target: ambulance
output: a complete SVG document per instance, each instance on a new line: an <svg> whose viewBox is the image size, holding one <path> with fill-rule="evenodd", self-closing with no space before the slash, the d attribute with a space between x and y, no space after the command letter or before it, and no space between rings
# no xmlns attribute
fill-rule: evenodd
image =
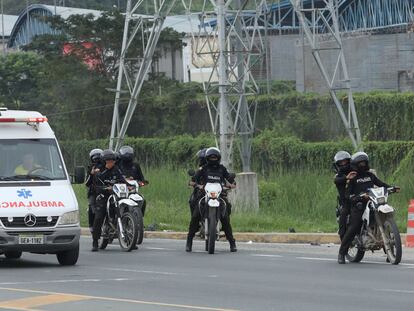
<svg viewBox="0 0 414 311"><path fill-rule="evenodd" d="M0 253L9 259L19 259L24 251L39 254L55 254L59 263L63 265L76 265L79 254L80 224L78 203L71 185L71 178L67 172L59 146L53 131L49 125L47 118L38 112L10 110L0 107ZM77 174L73 177L75 183L83 183L84 174L78 170Z"/></svg>

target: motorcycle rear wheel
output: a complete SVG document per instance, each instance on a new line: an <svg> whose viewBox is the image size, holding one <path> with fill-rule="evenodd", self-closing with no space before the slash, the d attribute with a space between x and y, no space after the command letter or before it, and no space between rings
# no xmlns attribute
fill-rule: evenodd
<svg viewBox="0 0 414 311"><path fill-rule="evenodd" d="M100 245L99 248L103 250L106 249L106 248L109 243L109 237L108 239L109 232L108 228L107 219L105 219L104 224L102 226L102 234L101 234L103 237Z"/></svg>
<svg viewBox="0 0 414 311"><path fill-rule="evenodd" d="M398 265L400 263L402 255L402 247L400 234L397 226L394 220L395 219L390 218L386 220L385 220L383 225L384 231L388 238L390 242L390 250L386 252L389 262L394 265Z"/></svg>
<svg viewBox="0 0 414 311"><path fill-rule="evenodd" d="M210 254L214 254L215 250L215 243L217 238L217 234L216 230L217 226L217 222L216 217L214 212L210 211L209 215L208 228L209 228L208 233L208 253Z"/></svg>
<svg viewBox="0 0 414 311"><path fill-rule="evenodd" d="M134 211L135 216L137 220L137 228L138 234L137 243L138 245L142 244L144 236L144 228L143 217L142 212L140 208L135 208Z"/></svg>
<svg viewBox="0 0 414 311"><path fill-rule="evenodd" d="M130 252L135 246L137 242L138 234L138 226L137 222L138 222L135 215L129 212L122 213L121 220L124 231L124 238L122 238L122 236L120 232L118 233L118 237L119 243L123 251Z"/></svg>
<svg viewBox="0 0 414 311"><path fill-rule="evenodd" d="M348 249L348 253L346 255L347 260L350 262L356 263L360 262L363 258L365 254L365 250L359 249L356 244L354 244Z"/></svg>

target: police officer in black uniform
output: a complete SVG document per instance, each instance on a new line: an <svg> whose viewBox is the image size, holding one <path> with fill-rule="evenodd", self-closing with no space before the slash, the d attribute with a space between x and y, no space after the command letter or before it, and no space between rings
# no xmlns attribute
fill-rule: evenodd
<svg viewBox="0 0 414 311"><path fill-rule="evenodd" d="M350 166L351 156L348 152L344 151L340 151L335 154L334 159L334 167L337 173L335 176L334 181L338 191L338 205L337 214L339 226L338 234L339 234L341 241L346 231L347 219L350 212L350 208L349 203L345 196L346 181L352 178L357 172L351 170L351 164Z"/></svg>
<svg viewBox="0 0 414 311"><path fill-rule="evenodd" d="M103 168L103 164L101 160L101 154L103 150L101 149L94 149L89 152L90 163L88 167L88 173L87 178L85 184L87 188L88 208L88 219L89 229L91 233L93 231L93 227L95 212L96 196L95 177L98 172Z"/></svg>
<svg viewBox="0 0 414 311"><path fill-rule="evenodd" d="M101 229L106 215L106 211L107 201L112 191L112 185L116 183L127 183L122 173L118 167L115 163L116 159L116 155L111 149L107 149L102 152L102 161L106 164L100 172L96 174L96 187L97 193L95 211L95 216L92 235L93 241L92 251L98 251L98 244L101 234Z"/></svg>
<svg viewBox="0 0 414 311"><path fill-rule="evenodd" d="M190 177L192 178L191 179L188 185L193 187L193 191L191 195L189 200L190 212L190 216L192 215L194 210L198 204L199 200L201 199L204 194L202 190L198 187L196 186L195 175ZM202 148L204 149L199 150L196 155L198 160L197 163L198 167L197 171L202 169L203 166L207 164L205 156L206 154L207 148Z"/></svg>
<svg viewBox="0 0 414 311"><path fill-rule="evenodd" d="M122 146L119 151L119 160L118 164L119 168L126 179L131 179L135 180L139 182L147 183L142 172L140 165L136 162L134 162L134 149L129 146ZM142 210L142 215L145 215L146 204L146 200L144 199Z"/></svg>
<svg viewBox="0 0 414 311"><path fill-rule="evenodd" d="M360 195L366 192L370 188L375 186L384 187L391 187L382 181L369 171L369 159L367 154L363 152L357 152L352 156L351 161L352 169L356 171L356 174L351 178L346 181L346 190L345 194L346 198L350 203L350 218L349 225L344 236L343 236L338 256L338 264L345 264L345 256L356 234L360 231L362 224L362 216L364 212L365 205L368 199L367 197L361 197ZM398 193L399 188L396 188Z"/></svg>
<svg viewBox="0 0 414 311"><path fill-rule="evenodd" d="M216 182L219 180L223 184L229 182L234 189L235 183L234 178L230 175L225 166L220 164L221 156L220 151L216 148L212 147L207 149L206 154L206 160L207 164L200 169L194 176L195 182L199 185L204 185L208 182ZM192 243L194 236L198 229L198 224L201 219L200 208L195 208L190 222L188 236L187 235L186 252L192 252ZM221 218L222 227L227 239L229 242L231 252L236 252L237 250L236 244L233 235L228 213L225 213Z"/></svg>

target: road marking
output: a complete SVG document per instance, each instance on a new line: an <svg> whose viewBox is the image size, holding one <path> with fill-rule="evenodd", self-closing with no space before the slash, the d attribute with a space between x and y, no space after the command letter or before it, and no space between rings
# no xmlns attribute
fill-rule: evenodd
<svg viewBox="0 0 414 311"><path fill-rule="evenodd" d="M281 258L284 256L278 255L262 254L251 254L251 256L256 257L266 257L277 258Z"/></svg>
<svg viewBox="0 0 414 311"><path fill-rule="evenodd" d="M336 259L329 258L313 257L296 257L296 259L310 260L323 261L336 261Z"/></svg>
<svg viewBox="0 0 414 311"><path fill-rule="evenodd" d="M183 275L183 274L172 272L157 271L145 270L123 269L125 268L102 268L100 269L111 271L131 272L138 273L156 274L167 275Z"/></svg>
<svg viewBox="0 0 414 311"><path fill-rule="evenodd" d="M95 300L117 302L122 302L135 304L152 305L164 307L187 309L201 310L216 311L240 311L235 309L229 309L209 307L198 306L178 304L174 304L158 302L146 301L129 299L115 298L95 296L70 294L55 292L25 289L11 288L0 287L0 290L17 292L32 293L47 295L56 295L69 296L73 296L87 300Z"/></svg>
<svg viewBox="0 0 414 311"><path fill-rule="evenodd" d="M53 293L53 294L39 296L20 299L6 301L0 302L0 308L6 308L16 310L35 310L32 308L36 307L48 305L57 304L68 302L80 301L85 300L89 300L89 298L82 296L67 294L57 294Z"/></svg>
<svg viewBox="0 0 414 311"><path fill-rule="evenodd" d="M410 294L414 294L414 291L412 290L403 290L387 289L375 289L376 291L387 292L397 293Z"/></svg>
<svg viewBox="0 0 414 311"><path fill-rule="evenodd" d="M336 259L332 258L313 257L296 257L296 259L310 260L319 261L336 261ZM384 258L384 262L365 260L360 263L363 264L369 264L388 265L392 265L389 263L385 262L385 260ZM407 268L414 268L414 264L406 263L400 263L399 266L407 266Z"/></svg>
<svg viewBox="0 0 414 311"><path fill-rule="evenodd" d="M15 285L36 284L41 284L60 283L68 283L77 282L75 283L82 282L95 282L116 281L129 281L133 279L123 278L116 278L114 279L78 279L58 280L48 280L36 281L16 282L1 282L0 285Z"/></svg>
<svg viewBox="0 0 414 311"><path fill-rule="evenodd" d="M145 247L145 249L152 250L163 250L174 251L176 250L168 248L154 247Z"/></svg>

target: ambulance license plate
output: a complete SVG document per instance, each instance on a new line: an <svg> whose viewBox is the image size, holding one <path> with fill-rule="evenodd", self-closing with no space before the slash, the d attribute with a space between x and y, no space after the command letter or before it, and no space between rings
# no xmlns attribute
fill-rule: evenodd
<svg viewBox="0 0 414 311"><path fill-rule="evenodd" d="M44 236L42 235L31 236L25 235L19 235L19 244L26 245L31 245L44 244Z"/></svg>

